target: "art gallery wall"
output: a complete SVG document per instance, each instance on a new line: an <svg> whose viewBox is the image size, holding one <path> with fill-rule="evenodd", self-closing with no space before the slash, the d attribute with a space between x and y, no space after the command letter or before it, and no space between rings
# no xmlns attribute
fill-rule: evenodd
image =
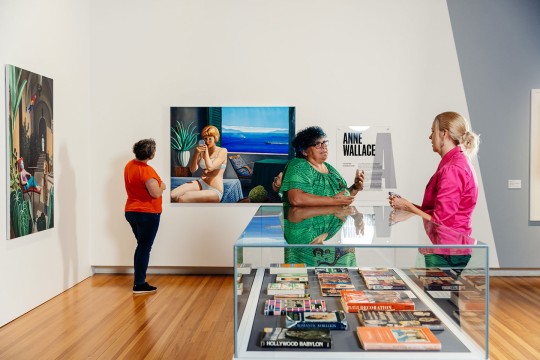
<svg viewBox="0 0 540 360"><path fill-rule="evenodd" d="M10 321L53 297L91 275L89 252L89 241L91 185L91 175L88 167L91 141L88 135L90 119L88 97L89 58L88 3L64 0L38 1L14 1L0 0L0 62L2 70L0 113L3 120L0 129L0 144L2 156L0 171L0 225L0 272L2 276L2 295L0 299L0 326ZM5 80L4 64L11 64L54 79L54 178L56 188L55 199L55 228L12 240L6 240L6 199L8 175L6 171Z"/></svg>
<svg viewBox="0 0 540 360"><path fill-rule="evenodd" d="M470 117L473 127L479 129L487 146L480 149L481 196L474 218L474 236L490 244L493 268L501 264L507 267L539 267L535 254L536 229L512 217L515 213L526 219L526 162L515 161L526 155L526 101L505 101L533 83L521 79L535 72L533 64L519 61L521 53L536 56L525 35L536 22L523 16L503 16L513 8L502 0L497 2L502 11L483 11L492 4L485 1L471 12L468 2L453 2L450 15L445 0L375 1L341 0L336 1L168 0L153 2L134 0L72 2L65 0L51 0L43 4L37 0L0 1L0 63L11 64L51 77L55 85L54 134L56 202L55 228L13 241L0 241L0 269L6 276L3 285L11 295L0 298L0 326L47 300L91 274L91 266L131 266L134 239L122 215L125 198L122 175L123 165L132 158L131 147L136 140L152 136L158 142L158 153L152 164L165 180L169 170L169 108L173 106L295 106L297 128L318 124L327 130L332 144L336 145L335 126L354 124L387 125L393 128L398 192L419 202L424 186L440 160L431 150L428 138L432 116L450 108ZM152 255L151 266L180 267L231 266L233 244L256 209L248 206L171 205L168 200L169 188L165 193L163 220ZM489 29L503 18L524 27L507 26L505 44L519 44L518 49L501 50L498 39L503 35ZM522 193L501 192L510 175L524 179ZM508 146L500 162L496 139L504 139ZM517 136L499 123L512 123L519 118ZM0 168L0 187L6 188L5 160ZM519 68L518 88L505 86L515 80L511 73ZM0 128L0 147L6 148L5 125ZM519 0L517 7L527 9L532 0ZM489 97L491 89L503 89L492 102ZM0 207L0 218L5 229L6 207ZM336 160L336 146L330 146L330 163ZM489 190L490 215L487 209L484 183ZM508 172L500 181L497 170L500 165ZM489 69L487 77L478 77L480 69ZM0 192L0 204L6 204L6 192ZM477 42L484 44L482 53L475 52ZM495 235L489 217L496 219ZM504 245L510 237L521 240ZM519 29L514 37L507 28ZM0 112L5 114L5 104L1 101ZM505 118L491 115L503 111ZM0 92L4 95L5 87L1 81Z"/></svg>
<svg viewBox="0 0 540 360"><path fill-rule="evenodd" d="M540 221L529 221L530 189L529 172L531 89L540 88L540 48L537 44L540 33L540 2L536 0L480 0L476 1L452 0L448 3L470 116L478 132L482 134L481 141L480 166L484 180L486 195L496 246L500 255L500 268L540 268L539 251ZM521 189L508 189L508 180L521 180Z"/></svg>
<svg viewBox="0 0 540 360"><path fill-rule="evenodd" d="M131 231L123 216L125 197L122 175L123 165L132 158L131 145L141 138L154 137L158 145L157 156L151 163L165 180L169 172L169 107L174 106L296 106L296 128L319 125L326 129L331 142L329 162L336 160L336 127L340 125L390 125L393 131L398 191L413 200L421 201L424 187L441 159L432 152L429 137L433 115L451 109L469 116L446 1L336 1L247 1L243 0L181 1L166 0L158 2L96 0L91 5L91 56L90 105L92 117L91 138L100 140L107 150L91 156L90 171L101 175L94 177L91 210L92 266L131 266L134 241ZM152 253L151 266L225 267L232 265L232 246L255 211L255 207L169 204L169 188L165 193L162 221ZM474 236L493 245L493 237L483 191L475 215ZM496 248L492 246L492 265L498 266Z"/></svg>

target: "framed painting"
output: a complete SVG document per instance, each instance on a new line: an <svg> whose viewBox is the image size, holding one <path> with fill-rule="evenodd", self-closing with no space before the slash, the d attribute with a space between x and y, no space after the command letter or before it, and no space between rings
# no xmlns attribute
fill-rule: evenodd
<svg viewBox="0 0 540 360"><path fill-rule="evenodd" d="M290 144L295 132L295 107L170 107L171 153L171 203L280 203L281 199L273 186L274 178L283 171L288 160L295 155Z"/></svg>
<svg viewBox="0 0 540 360"><path fill-rule="evenodd" d="M54 228L54 199L53 132L53 79L10 65L6 65L6 91L7 163L9 180L7 189L8 207L7 211L9 224L7 238L12 239L48 229Z"/></svg>

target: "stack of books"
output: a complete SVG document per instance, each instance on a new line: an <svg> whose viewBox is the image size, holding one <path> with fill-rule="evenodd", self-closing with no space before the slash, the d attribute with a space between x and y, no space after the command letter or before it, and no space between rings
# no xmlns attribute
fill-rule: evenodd
<svg viewBox="0 0 540 360"><path fill-rule="evenodd" d="M312 300L308 299L302 300L292 300L289 299L285 300L266 300L265 303L264 315L286 315L287 313L310 312L326 312L326 302L323 300Z"/></svg>
<svg viewBox="0 0 540 360"><path fill-rule="evenodd" d="M354 290L355 288L349 275L349 272L347 268L316 268L315 272L318 278L322 296L337 296L335 297L341 296L340 291L343 290Z"/></svg>
<svg viewBox="0 0 540 360"><path fill-rule="evenodd" d="M387 268L370 268L360 267L358 270L366 286L370 290L406 290L406 286L403 280L402 280L391 270Z"/></svg>
<svg viewBox="0 0 540 360"><path fill-rule="evenodd" d="M458 291L464 289L464 284L460 281L456 279L456 274L453 270L449 269L443 270L439 268L414 268L410 271L417 276L419 280L423 285L426 290L449 291Z"/></svg>

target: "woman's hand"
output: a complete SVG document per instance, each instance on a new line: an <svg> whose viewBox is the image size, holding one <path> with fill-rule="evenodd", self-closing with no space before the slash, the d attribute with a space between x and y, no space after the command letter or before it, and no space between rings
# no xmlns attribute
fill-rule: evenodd
<svg viewBox="0 0 540 360"><path fill-rule="evenodd" d="M202 153L206 152L207 150L207 146L205 145L199 145L196 147L196 151L202 155Z"/></svg>
<svg viewBox="0 0 540 360"><path fill-rule="evenodd" d="M280 189L282 182L283 172L280 172L274 179L272 184L272 188L274 192L278 193Z"/></svg>
<svg viewBox="0 0 540 360"><path fill-rule="evenodd" d="M343 191L333 196L334 201L335 199L335 204L338 205L348 206L349 205L354 201L355 197L353 196L348 196L344 195L345 191Z"/></svg>
<svg viewBox="0 0 540 360"><path fill-rule="evenodd" d="M364 177L364 173L363 169L361 172L359 169L357 169L354 181L354 189L358 191L362 191L363 189Z"/></svg>
<svg viewBox="0 0 540 360"><path fill-rule="evenodd" d="M389 203L391 207L395 210L398 210L411 211L414 206L411 202L404 198L398 196L392 195L389 198Z"/></svg>

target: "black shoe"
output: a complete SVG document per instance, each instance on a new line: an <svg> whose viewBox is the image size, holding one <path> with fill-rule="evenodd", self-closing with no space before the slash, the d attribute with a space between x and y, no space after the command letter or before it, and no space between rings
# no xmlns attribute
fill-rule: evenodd
<svg viewBox="0 0 540 360"><path fill-rule="evenodd" d="M152 286L145 282L144 284L136 285L133 286L133 293L136 294L152 293L157 291L157 288L153 286Z"/></svg>

